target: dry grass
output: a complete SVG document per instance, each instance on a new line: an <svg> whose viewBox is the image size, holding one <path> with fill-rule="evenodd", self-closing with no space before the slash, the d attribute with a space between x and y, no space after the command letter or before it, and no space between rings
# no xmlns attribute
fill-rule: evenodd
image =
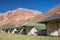
<svg viewBox="0 0 60 40"><path fill-rule="evenodd" d="M55 37L43 36L35 36L29 35L31 36L27 35L23 35L17 34L12 34L4 33L0 33L0 40L60 40L60 38L59 37Z"/></svg>

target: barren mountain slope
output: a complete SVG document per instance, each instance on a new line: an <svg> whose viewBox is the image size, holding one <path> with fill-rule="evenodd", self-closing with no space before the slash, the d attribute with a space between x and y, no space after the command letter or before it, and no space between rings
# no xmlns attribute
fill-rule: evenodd
<svg viewBox="0 0 60 40"><path fill-rule="evenodd" d="M48 12L42 13L44 14L40 16L40 15L37 16L33 18L32 21L34 19L35 22L41 22L45 19L49 17L57 14L58 15L60 15L60 5L58 5L54 7L47 11Z"/></svg>
<svg viewBox="0 0 60 40"><path fill-rule="evenodd" d="M32 19L38 15L42 15L42 13L38 11L34 10L30 10L22 8L19 8L15 10L8 11L2 14L0 14L0 26L5 25L10 25L15 24L24 23Z"/></svg>

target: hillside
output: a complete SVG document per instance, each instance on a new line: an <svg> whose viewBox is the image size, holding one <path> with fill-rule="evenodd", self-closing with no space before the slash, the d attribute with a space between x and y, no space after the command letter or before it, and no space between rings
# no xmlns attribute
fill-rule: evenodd
<svg viewBox="0 0 60 40"><path fill-rule="evenodd" d="M5 12L6 13L0 13L0 26L7 25L15 25L20 23L24 23L27 22L32 19L38 15L42 15L42 13L38 11L34 10L30 10L22 8L18 8L18 9Z"/></svg>
<svg viewBox="0 0 60 40"><path fill-rule="evenodd" d="M45 20L45 19L50 17L54 15L60 15L60 5L58 5L54 7L47 11L48 12L43 13L43 15L39 15L35 17L32 19L33 21L37 22L41 22ZM34 19L35 20L33 20L33 19Z"/></svg>

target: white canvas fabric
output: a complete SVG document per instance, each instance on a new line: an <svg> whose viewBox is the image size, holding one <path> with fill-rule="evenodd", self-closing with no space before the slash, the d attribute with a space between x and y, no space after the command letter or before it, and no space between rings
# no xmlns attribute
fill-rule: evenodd
<svg viewBox="0 0 60 40"><path fill-rule="evenodd" d="M35 27L33 27L28 34L29 35L38 35L36 34L37 30Z"/></svg>

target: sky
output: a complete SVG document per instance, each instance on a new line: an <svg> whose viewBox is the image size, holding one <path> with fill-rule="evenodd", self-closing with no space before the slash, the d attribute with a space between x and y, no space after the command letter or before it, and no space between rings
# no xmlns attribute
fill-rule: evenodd
<svg viewBox="0 0 60 40"><path fill-rule="evenodd" d="M37 10L42 12L46 12L47 11L53 7L58 5L59 3L60 5L60 0L0 0L0 12L5 12L10 10L14 10L18 8L24 8L32 10Z"/></svg>

